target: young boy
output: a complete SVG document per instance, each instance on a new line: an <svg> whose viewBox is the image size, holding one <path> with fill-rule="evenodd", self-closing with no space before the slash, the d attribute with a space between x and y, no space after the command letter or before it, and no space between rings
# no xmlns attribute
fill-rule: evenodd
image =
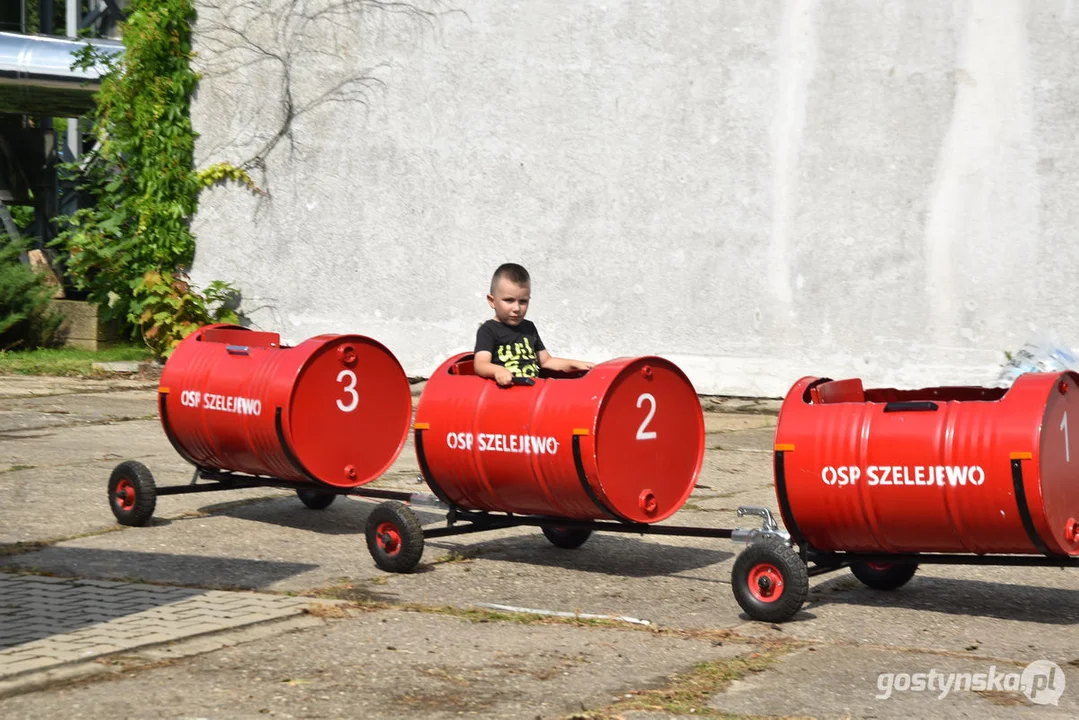
<svg viewBox="0 0 1079 720"><path fill-rule="evenodd" d="M479 376L493 379L501 386L511 385L514 377L538 377L541 368L556 371L588 370L594 366L588 362L552 357L545 347L534 324L524 319L530 299L530 277L528 271L519 264L507 263L498 267L492 278L488 302L496 316L482 324L477 333L474 355L474 372Z"/></svg>

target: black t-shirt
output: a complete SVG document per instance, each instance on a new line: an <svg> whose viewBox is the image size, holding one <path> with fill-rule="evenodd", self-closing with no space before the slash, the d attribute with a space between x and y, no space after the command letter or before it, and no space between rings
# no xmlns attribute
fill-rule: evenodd
<svg viewBox="0 0 1079 720"><path fill-rule="evenodd" d="M493 363L505 366L515 377L538 377L540 369L537 356L545 347L534 324L524 319L515 327L506 325L492 318L482 324L478 330L476 339L475 352L491 352Z"/></svg>

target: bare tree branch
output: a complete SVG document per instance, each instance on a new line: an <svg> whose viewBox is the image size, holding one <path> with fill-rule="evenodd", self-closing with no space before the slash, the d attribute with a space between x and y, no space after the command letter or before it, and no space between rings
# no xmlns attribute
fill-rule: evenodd
<svg viewBox="0 0 1079 720"><path fill-rule="evenodd" d="M208 80L218 80L243 72L245 78L256 72L275 79L278 91L255 110L260 119L263 108L274 116L273 130L259 138L255 150L237 164L260 173L259 185L268 190L267 159L285 143L291 156L299 147L293 128L297 119L330 104L356 104L368 107L370 92L387 87L375 74L386 67L385 63L349 70L340 60L344 48L360 46L372 12L401 17L406 21L433 25L439 17L454 11L442 9L442 0L417 0L413 3L381 0L207 0L201 3L196 29L203 75Z"/></svg>

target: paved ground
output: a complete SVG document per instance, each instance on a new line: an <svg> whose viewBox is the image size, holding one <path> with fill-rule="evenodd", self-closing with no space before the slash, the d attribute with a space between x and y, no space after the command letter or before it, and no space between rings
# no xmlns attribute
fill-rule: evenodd
<svg viewBox="0 0 1079 720"><path fill-rule="evenodd" d="M804 610L790 624L771 626L747 621L730 594L729 573L738 547L730 542L599 534L578 551L557 551L537 532L521 529L429 541L419 573L388 576L372 564L361 535L372 502L340 499L324 511L309 511L286 491L264 489L160 498L153 523L143 528L118 528L104 497L109 471L122 459L135 458L150 466L159 485L189 482L191 470L176 456L155 419L154 385L135 381L34 380L0 377L0 659L0 717L359 717L658 718L733 715L840 717L1079 717L1078 573L1041 569L936 567L926 569L895 593L870 592L845 572L816 578ZM774 505L770 469L774 404L729 401L708 404L708 450L698 489L670 523L730 527L738 504ZM1066 684L1057 704L1035 704L1014 686L1027 664L1040 660L1056 662ZM491 610L490 605L637 618L650 624L546 619ZM410 446L377 487L422 491ZM931 672L969 684L966 688L910 690ZM13 665L9 658L46 648L56 649L49 666ZM993 679L984 689L968 687L979 672ZM424 511L424 521L439 522L439 513Z"/></svg>

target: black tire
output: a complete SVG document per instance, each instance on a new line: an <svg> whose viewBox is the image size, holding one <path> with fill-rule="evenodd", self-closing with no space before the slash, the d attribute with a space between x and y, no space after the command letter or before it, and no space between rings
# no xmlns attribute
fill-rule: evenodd
<svg viewBox="0 0 1079 720"><path fill-rule="evenodd" d="M124 526L143 526L152 518L156 505L156 486L151 472L145 465L136 461L125 461L114 468L108 483L108 492L110 507L117 521Z"/></svg>
<svg viewBox="0 0 1079 720"><path fill-rule="evenodd" d="M862 561L854 561L850 567L852 572L856 578L868 587L876 590L889 591L900 588L912 579L916 572L918 567L917 563L870 563Z"/></svg>
<svg viewBox="0 0 1079 720"><path fill-rule="evenodd" d="M410 573L419 563L424 547L424 538L422 528L414 513L405 505L396 501L388 501L380 504L374 508L367 521L365 531L368 549L377 566L385 571L399 573Z"/></svg>
<svg viewBox="0 0 1079 720"><path fill-rule="evenodd" d="M796 551L784 543L775 541L764 541L751 544L736 558L732 572L732 586L736 600L745 612L754 620L777 623L787 621L800 610L808 595L809 585L807 568Z"/></svg>
<svg viewBox="0 0 1079 720"><path fill-rule="evenodd" d="M592 529L582 528L572 528L552 526L544 526L541 528L544 535L550 543L559 548L569 550L576 549L583 545L590 537L592 533Z"/></svg>
<svg viewBox="0 0 1079 720"><path fill-rule="evenodd" d="M322 510L328 508L338 496L334 493L315 490L300 489L296 489L297 496L306 507L313 510Z"/></svg>

